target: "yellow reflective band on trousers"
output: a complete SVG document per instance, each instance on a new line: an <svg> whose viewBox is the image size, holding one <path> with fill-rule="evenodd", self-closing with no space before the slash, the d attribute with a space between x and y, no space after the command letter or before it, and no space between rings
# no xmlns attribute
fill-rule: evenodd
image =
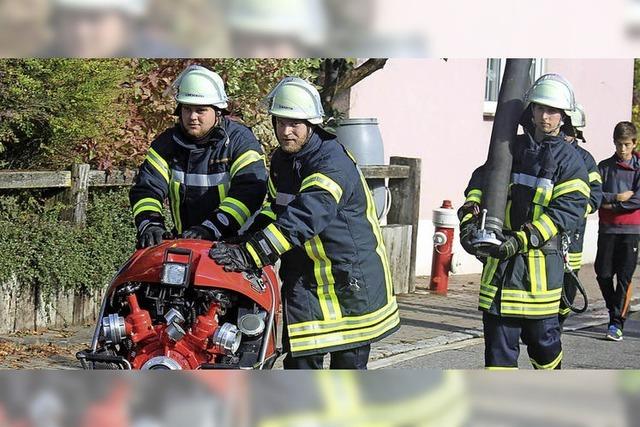
<svg viewBox="0 0 640 427"><path fill-rule="evenodd" d="M178 233L182 233L182 224L180 214L180 182L171 180L170 185L170 191L169 191L171 211L175 227Z"/></svg>
<svg viewBox="0 0 640 427"><path fill-rule="evenodd" d="M466 197L465 202L474 202L480 204L482 195L482 190L478 189L471 189L468 193Z"/></svg>
<svg viewBox="0 0 640 427"><path fill-rule="evenodd" d="M554 199L571 192L579 192L583 194L587 199L590 195L590 188L587 183L580 179L576 178L556 185L553 190L552 199Z"/></svg>
<svg viewBox="0 0 640 427"><path fill-rule="evenodd" d="M254 150L249 150L238 157L233 163L230 169L230 174L232 178L242 169L250 164L254 163L254 162L262 160L264 163L264 156L260 154Z"/></svg>
<svg viewBox="0 0 640 427"><path fill-rule="evenodd" d="M240 226L244 225L248 219L251 215L251 213L245 204L239 200L231 197L227 197L220 203L219 209L232 216Z"/></svg>
<svg viewBox="0 0 640 427"><path fill-rule="evenodd" d="M490 371L505 371L518 370L518 368L516 367L508 367L492 366L488 366L484 368Z"/></svg>
<svg viewBox="0 0 640 427"><path fill-rule="evenodd" d="M335 199L338 204L342 196L343 191L341 187L334 181L330 178L320 173L315 173L305 178L302 182L299 191L301 192L306 189L313 186L317 186L329 192Z"/></svg>
<svg viewBox="0 0 640 427"><path fill-rule="evenodd" d="M559 313L562 316L567 316L571 313L571 309L567 307L568 308L560 308Z"/></svg>
<svg viewBox="0 0 640 427"><path fill-rule="evenodd" d="M594 171L590 173L589 172L588 178L590 183L596 182L601 183L602 183L602 178L599 172L598 171Z"/></svg>
<svg viewBox="0 0 640 427"><path fill-rule="evenodd" d="M314 274L317 284L317 294L323 316L323 320L333 320L342 318L340 306L335 291L335 280L332 273L332 264L326 254L319 235L304 243L304 248L307 254L314 262Z"/></svg>
<svg viewBox="0 0 640 427"><path fill-rule="evenodd" d="M150 148L147 155L145 159L157 170L166 181L167 183L170 181L169 177L170 169L167 162L152 148Z"/></svg>
<svg viewBox="0 0 640 427"><path fill-rule="evenodd" d="M269 224L263 231L264 234L278 253L279 256L286 252L292 248L291 244L282 233L274 224ZM331 265L329 260L329 266Z"/></svg>
<svg viewBox="0 0 640 427"><path fill-rule="evenodd" d="M541 364L536 361L532 358L530 358L530 360L533 366L538 369L543 370L552 370L556 368L561 362L563 357L563 352L561 351L557 357L551 362L547 364Z"/></svg>
<svg viewBox="0 0 640 427"><path fill-rule="evenodd" d="M511 213L512 201L511 199L508 199L506 204L505 223L505 227L508 231L512 229L510 217Z"/></svg>
<svg viewBox="0 0 640 427"><path fill-rule="evenodd" d="M569 253L568 256L569 266L574 270L580 269L582 264L582 252L578 252L580 253Z"/></svg>
<svg viewBox="0 0 640 427"><path fill-rule="evenodd" d="M481 283L479 297L479 307L483 309L489 310L492 304L498 289L497 287L491 284L491 283L499 262L496 258L489 257L484 265L481 277Z"/></svg>
<svg viewBox="0 0 640 427"><path fill-rule="evenodd" d="M547 214L543 213L536 219L531 223L540 233L542 237L544 242L555 236L558 232L558 228L556 226Z"/></svg>
<svg viewBox="0 0 640 427"><path fill-rule="evenodd" d="M134 204L132 209L134 218L140 213L146 211L151 211L155 212L162 213L162 207L161 202L156 199L152 198L143 198Z"/></svg>
<svg viewBox="0 0 640 427"><path fill-rule="evenodd" d="M396 427L405 426L428 427L458 427L468 424L470 406L463 377L459 372L443 372L442 377L434 379L432 384L425 384L424 389L405 396L391 395L385 400L366 400L372 390L364 387L374 387L374 391L378 391L380 387L389 386L376 381L364 382L360 374L353 371L321 371L312 374L311 379L316 380L309 384L311 390L319 399L312 408L296 407L291 414L280 414L275 417L260 420L258 427L318 427L322 426L341 427ZM318 381L319 393L311 386Z"/></svg>

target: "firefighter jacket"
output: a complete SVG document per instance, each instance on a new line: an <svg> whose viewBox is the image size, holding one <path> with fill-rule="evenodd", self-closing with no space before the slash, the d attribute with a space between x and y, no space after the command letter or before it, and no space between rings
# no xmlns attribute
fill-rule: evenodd
<svg viewBox="0 0 640 427"><path fill-rule="evenodd" d="M261 229L281 258L280 276L283 282L282 297L293 357L350 349L376 341L393 332L399 327L399 314L393 290L389 266L372 196L362 174L344 148L332 135L315 131L299 153L289 155L278 149L272 154L267 201L251 230ZM260 265L256 255L253 259ZM251 244L246 247L252 252Z"/></svg>
<svg viewBox="0 0 640 427"><path fill-rule="evenodd" d="M568 257L569 265L572 270L580 270L582 263L582 259L584 236L586 226L587 216L597 211L600 206L602 195L602 179L597 165L592 155L578 144L577 139L571 144L577 151L580 156L583 160L587 169L590 191L590 197L586 212L585 217L581 219L576 229L568 234L570 239Z"/></svg>
<svg viewBox="0 0 640 427"><path fill-rule="evenodd" d="M213 230L218 239L236 234L254 212L258 210L265 196L267 175L264 155L259 143L249 128L223 117L220 125L216 126L204 140L196 144L183 133L179 125L164 132L153 141L129 195L136 225L140 231L146 221L162 221L162 203L168 198L175 230L179 234L192 226L202 224Z"/></svg>
<svg viewBox="0 0 640 427"><path fill-rule="evenodd" d="M575 149L565 142L563 133L556 137L549 137L540 143L536 142L530 133L518 135L512 148L513 161L506 208L504 228L506 232L513 231L524 235L525 245L521 252L513 257L503 261L490 257L484 262L479 300L480 309L496 315L526 318L543 318L557 316L561 296L564 272L563 259L558 237L559 233L574 230L585 214L589 197L588 174L583 160ZM481 203L484 177L484 166L476 170L465 192L466 200ZM542 238L541 245L530 245L520 227L529 222ZM470 214L463 218L462 223L470 220Z"/></svg>

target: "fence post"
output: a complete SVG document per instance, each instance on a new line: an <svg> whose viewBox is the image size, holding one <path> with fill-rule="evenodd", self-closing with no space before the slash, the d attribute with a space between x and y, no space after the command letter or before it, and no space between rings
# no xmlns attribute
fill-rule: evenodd
<svg viewBox="0 0 640 427"><path fill-rule="evenodd" d="M388 224L393 224L412 225L409 279L409 287L408 292L415 292L415 270L419 216L420 198L421 159L417 158L395 157L390 157L390 165L403 165L410 166L409 178L405 179L389 179L389 188L391 192L391 206L387 216L387 220Z"/></svg>
<svg viewBox="0 0 640 427"><path fill-rule="evenodd" d="M85 226L86 222L86 213L88 202L88 189L90 165L86 164L73 164L71 170L71 187L65 193L65 200L69 207L63 215L63 219L70 221L76 225L81 226Z"/></svg>

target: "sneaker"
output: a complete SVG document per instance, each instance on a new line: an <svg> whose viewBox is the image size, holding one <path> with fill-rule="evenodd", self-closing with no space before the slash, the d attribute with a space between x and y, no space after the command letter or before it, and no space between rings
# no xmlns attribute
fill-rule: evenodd
<svg viewBox="0 0 640 427"><path fill-rule="evenodd" d="M623 335L622 330L617 327L614 325L610 325L608 329L608 331L606 335L606 339L614 341L622 341L623 339Z"/></svg>

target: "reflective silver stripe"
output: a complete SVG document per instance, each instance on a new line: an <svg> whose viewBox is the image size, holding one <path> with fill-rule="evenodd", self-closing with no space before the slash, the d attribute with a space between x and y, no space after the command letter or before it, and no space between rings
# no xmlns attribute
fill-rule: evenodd
<svg viewBox="0 0 640 427"><path fill-rule="evenodd" d="M537 188L554 189L554 184L550 179L544 178L539 178L531 175L520 173L512 173L512 183L527 186L533 188Z"/></svg>
<svg viewBox="0 0 640 427"><path fill-rule="evenodd" d="M171 169L172 179L188 186L199 187L214 187L218 185L229 183L230 176L228 172L224 172L215 174L185 174L184 172Z"/></svg>
<svg viewBox="0 0 640 427"><path fill-rule="evenodd" d="M526 186L531 187L535 189L538 178L534 176L520 173L513 173L511 179L513 184L525 185Z"/></svg>
<svg viewBox="0 0 640 427"><path fill-rule="evenodd" d="M280 193L279 191L276 196L276 204L282 206L286 206L292 202L295 198L296 196L292 194Z"/></svg>

